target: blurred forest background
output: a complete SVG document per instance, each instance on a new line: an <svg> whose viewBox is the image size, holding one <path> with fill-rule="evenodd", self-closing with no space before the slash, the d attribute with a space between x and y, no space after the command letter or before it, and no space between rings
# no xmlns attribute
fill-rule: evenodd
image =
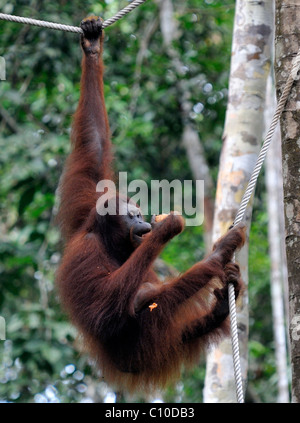
<svg viewBox="0 0 300 423"><path fill-rule="evenodd" d="M0 81L0 290L0 315L6 319L6 341L0 341L0 400L6 402L93 402L114 401L117 395L98 378L88 358L80 355L76 347L76 333L61 310L55 288L55 271L61 256L60 236L54 221L57 209L56 190L65 159L68 153L71 121L78 102L81 54L78 35L0 21L0 55L6 60L6 81ZM180 73L166 53L161 32L157 1L149 1L120 21L107 29L104 49L106 101L116 155L116 169L128 172L129 179L141 179L149 183L151 179L184 180L193 178L186 152L182 144L183 121L179 102L178 81L184 81L187 99L191 106L188 119L199 134L214 185L216 184L226 108L235 0L173 0L179 35L173 46L183 66ZM276 380L269 278L270 269L267 235L267 220L264 179L262 174L256 192L250 239L249 273L250 330L248 396L262 402L276 402ZM107 19L127 5L127 1L107 0L65 1L43 2L39 0L0 1L1 12L78 26L85 16L92 13ZM163 252L162 259L181 272L205 256L205 246L202 227L188 227L181 236L173 240ZM180 384L159 395L162 400L172 402L201 402L205 371L204 360L193 373L184 374ZM120 397L121 401L146 401L142 394L134 398Z"/></svg>

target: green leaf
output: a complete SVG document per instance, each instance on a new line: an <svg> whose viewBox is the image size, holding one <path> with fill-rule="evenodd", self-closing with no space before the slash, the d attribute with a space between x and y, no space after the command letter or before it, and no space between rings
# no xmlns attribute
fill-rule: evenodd
<svg viewBox="0 0 300 423"><path fill-rule="evenodd" d="M27 188L21 196L19 203L18 212L20 216L23 214L26 208L33 200L35 193L35 187L33 186L28 188Z"/></svg>

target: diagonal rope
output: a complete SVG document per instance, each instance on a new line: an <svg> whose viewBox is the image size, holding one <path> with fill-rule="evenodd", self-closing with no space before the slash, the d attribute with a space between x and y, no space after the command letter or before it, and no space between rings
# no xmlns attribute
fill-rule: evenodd
<svg viewBox="0 0 300 423"><path fill-rule="evenodd" d="M291 71L286 83L272 119L270 127L257 159L255 166L240 204L238 211L233 224L235 226L242 221L249 201L255 189L256 183L270 144L274 134L277 125L279 121L294 82L298 77L298 72L300 68L300 48L297 55L293 60ZM235 377L237 401L240 403L244 403L244 398L241 367L240 360L239 345L237 323L237 319L235 297L235 292L233 284L229 284L229 303L231 327L233 358L234 371Z"/></svg>
<svg viewBox="0 0 300 423"><path fill-rule="evenodd" d="M0 20L3 20L36 26L63 31L77 33L82 33L82 29L80 27L67 25L29 18L22 17L8 14L0 13ZM111 25L122 18L129 13L139 6L148 0L134 0L127 6L123 9L118 12L115 16L104 21L102 27L105 28Z"/></svg>
<svg viewBox="0 0 300 423"><path fill-rule="evenodd" d="M137 7L146 2L148 0L135 0L127 6L116 14L115 16L104 21L102 27L105 28L111 25L117 21L122 18L133 10Z"/></svg>
<svg viewBox="0 0 300 423"><path fill-rule="evenodd" d="M292 64L292 68L289 76L285 85L280 99L274 114L269 130L267 134L261 150L258 157L253 171L247 187L242 199L239 209L234 221L234 226L241 222L249 201L254 190L261 169L266 156L266 154L274 134L276 127L278 123L291 90L293 83L297 78L297 74L299 70L300 66L300 49L297 55L294 59Z"/></svg>

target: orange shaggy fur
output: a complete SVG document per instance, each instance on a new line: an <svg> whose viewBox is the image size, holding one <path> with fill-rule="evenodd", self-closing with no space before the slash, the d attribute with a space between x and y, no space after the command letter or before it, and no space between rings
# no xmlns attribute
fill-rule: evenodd
<svg viewBox="0 0 300 423"><path fill-rule="evenodd" d="M184 218L173 213L154 223L151 231L138 246L133 245L124 224L124 218L121 214L101 216L97 215L96 204L100 194L96 192L97 181L114 178L111 165L112 159L109 125L104 102L102 52L103 36L100 19L89 18L82 25L83 30L82 43L83 53L80 101L74 119L72 137L72 151L67 161L60 184L61 200L59 220L65 243L64 255L57 276L57 283L62 302L71 319L83 336L85 346L96 361L106 381L119 389L132 391L136 389L150 390L158 386L163 386L179 377L183 366L190 367L198 362L202 349L229 333L228 314L228 282L234 283L237 297L242 287L238 266L231 262L234 251L242 246L245 240L245 232L243 224L231 230L215 244L214 250L209 256L175 279L164 283L160 281L152 268L153 263L168 241L184 229Z"/></svg>

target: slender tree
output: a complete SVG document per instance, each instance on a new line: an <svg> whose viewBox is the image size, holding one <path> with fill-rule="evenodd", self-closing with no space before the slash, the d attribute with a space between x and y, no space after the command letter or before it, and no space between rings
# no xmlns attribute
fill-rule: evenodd
<svg viewBox="0 0 300 423"><path fill-rule="evenodd" d="M215 239L226 232L234 219L257 157L263 133L264 122L263 113L265 102L266 83L270 68L270 49L272 40L273 16L272 0L259 1L237 0L236 5L232 50L231 68L229 86L229 95L224 132L224 140L220 163L214 220L213 238ZM230 339L226 339L219 346L208 355L204 395L204 402L236 402L235 386L231 343ZM247 378L248 324L248 300L246 291L237 313L242 373L243 380ZM248 277L248 248L246 245L237 257L241 268L243 280L247 283ZM246 223L250 226L251 214L251 206L246 213Z"/></svg>
<svg viewBox="0 0 300 423"><path fill-rule="evenodd" d="M213 215L214 203L212 195L214 186L208 165L206 161L200 138L198 133L190 121L189 116L192 108L192 104L189 100L190 92L190 88L188 85L189 80L181 79L176 83L179 102L181 106L181 116L183 124L182 143L185 149L192 173L195 180L204 180L204 191L205 241L206 249L210 251L213 220ZM173 46L173 42L177 39L180 34L177 26L178 24L174 16L173 0L157 0L159 7L160 15L160 27L162 32L163 40L167 53L170 58L174 69L178 75L182 75L184 67L179 54ZM202 199L200 197L198 204Z"/></svg>
<svg viewBox="0 0 300 423"><path fill-rule="evenodd" d="M274 340L277 374L277 403L289 403L289 391L287 361L286 328L285 321L285 304L284 285L287 284L286 271L286 265L283 233L284 233L284 223L282 218L283 212L282 164L281 153L281 140L279 127L277 127L266 158L265 168L267 197L268 221L268 231L269 249L271 265L271 273L270 277L273 323ZM271 75L268 80L265 118L266 124L266 130L268 130L275 110L276 100L274 90L274 86Z"/></svg>
<svg viewBox="0 0 300 423"><path fill-rule="evenodd" d="M299 79L294 84L281 119L282 155L285 222L285 239L287 258L289 293L289 323L292 379L292 402L300 403L300 276L300 261L299 257L300 245L300 147L299 139L300 131L300 84ZM292 65L292 60L298 52L300 47L300 30L299 26L300 14L299 0L276 0L276 7L275 60L275 68L277 95L280 96Z"/></svg>

